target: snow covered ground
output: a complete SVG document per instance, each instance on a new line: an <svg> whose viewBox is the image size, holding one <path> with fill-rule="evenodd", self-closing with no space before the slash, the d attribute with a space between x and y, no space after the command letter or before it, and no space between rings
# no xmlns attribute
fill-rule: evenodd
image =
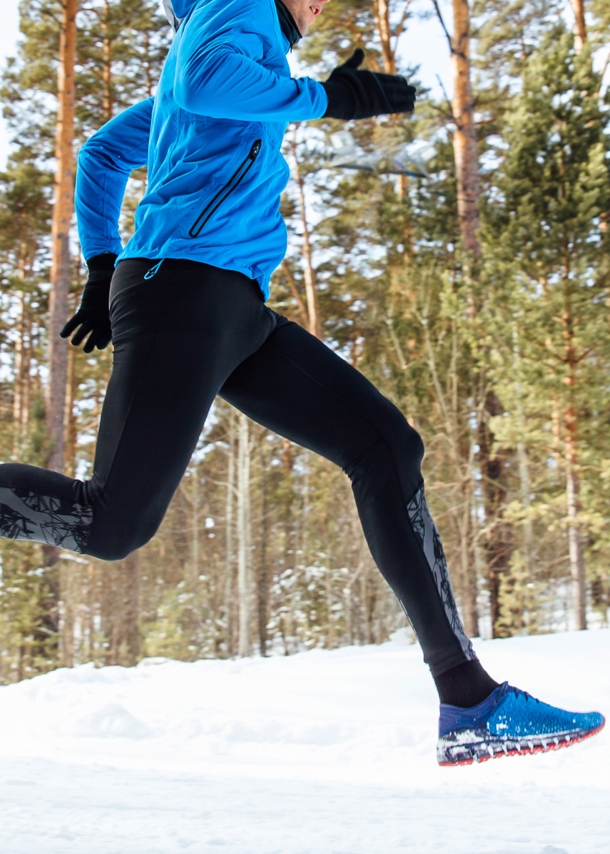
<svg viewBox="0 0 610 854"><path fill-rule="evenodd" d="M393 641L377 647L355 647L260 660L144 663L135 669L83 667L60 671L0 689L0 853L7 854L306 854L424 854L437 851L452 854L590 854L610 851L610 742L607 732L573 748L540 756L496 760L479 766L440 769L434 760L437 697L418 650L399 633ZM477 650L494 677L511 681L545 700L576 710L610 712L610 630L480 642Z"/></svg>

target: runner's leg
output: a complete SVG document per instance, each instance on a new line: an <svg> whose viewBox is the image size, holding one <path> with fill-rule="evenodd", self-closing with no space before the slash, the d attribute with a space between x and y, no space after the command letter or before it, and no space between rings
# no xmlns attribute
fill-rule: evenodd
<svg viewBox="0 0 610 854"><path fill-rule="evenodd" d="M282 318L262 347L234 370L219 394L254 420L339 465L350 477L364 532L375 561L405 609L421 643L425 658L436 678L458 666L476 682L472 705L491 692L497 683L487 677L477 682L482 670L462 626L454 600L441 541L426 506L420 465L423 455L423 441L402 415L365 377L301 327Z"/></svg>
<svg viewBox="0 0 610 854"><path fill-rule="evenodd" d="M92 480L84 482L35 467L16 464L0 466L0 532L2 536L50 543L108 560L120 559L149 540L157 529L194 450L213 399L232 369L259 347L275 323L275 316L265 307L258 286L243 275L194 262L165 260L154 277L144 278L155 262L139 259L120 263L111 288L111 313L114 349L113 368L103 407Z"/></svg>

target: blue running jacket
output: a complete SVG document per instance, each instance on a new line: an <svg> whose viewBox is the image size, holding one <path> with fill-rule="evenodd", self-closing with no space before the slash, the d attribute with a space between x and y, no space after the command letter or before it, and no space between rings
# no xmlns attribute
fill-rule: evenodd
<svg viewBox="0 0 610 854"><path fill-rule="evenodd" d="M166 59L156 95L129 108L106 124L86 142L79 153L75 200L80 239L85 259L110 251L120 258L184 258L238 271L256 280L267 298L270 276L286 255L287 230L280 212L280 197L289 179L289 168L280 151L287 123L323 117L328 103L323 85L309 78L292 79L286 57L290 45L281 31L274 0L174 0L175 13L184 19ZM131 170L148 165L148 187L135 216L135 233L123 250L118 225L125 187Z"/></svg>

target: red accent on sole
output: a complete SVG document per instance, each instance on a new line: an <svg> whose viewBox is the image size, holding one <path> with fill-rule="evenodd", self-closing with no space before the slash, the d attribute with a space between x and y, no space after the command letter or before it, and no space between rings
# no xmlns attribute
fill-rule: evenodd
<svg viewBox="0 0 610 854"><path fill-rule="evenodd" d="M516 756L533 755L539 753L543 753L568 747L572 745L583 741L597 734L603 730L605 725L605 720L599 727L583 735L572 737L567 740L558 743L548 744L545 748L541 745L533 748L524 748L519 750L503 751L495 754L482 757L478 760L471 759L454 762L446 762L438 763L440 767L454 767L466 765L479 764L488 760L500 758L508 756Z"/></svg>

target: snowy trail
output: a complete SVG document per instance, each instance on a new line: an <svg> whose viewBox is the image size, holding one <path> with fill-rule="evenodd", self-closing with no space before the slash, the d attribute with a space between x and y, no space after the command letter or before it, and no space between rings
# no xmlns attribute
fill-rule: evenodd
<svg viewBox="0 0 610 854"><path fill-rule="evenodd" d="M435 791L370 787L364 785L258 780L200 777L195 775L130 773L106 768L90 770L28 759L23 765L11 761L3 773L11 774L0 787L4 815L0 835L0 850L17 854L44 850L59 854L71 852L147 852L151 854L185 851L202 852L253 852L315 854L415 851L474 851L540 854L553 842L554 854L608 850L608 837L600 834L595 848L596 824L585 820L592 807L588 791L570 794L570 815L562 813L566 795L551 791L541 796L532 782L519 793L487 793L483 784L468 785L467 794L454 785L440 784Z"/></svg>
<svg viewBox="0 0 610 854"><path fill-rule="evenodd" d="M606 732L574 748L541 756L500 760L468 768L439 769L434 758L437 700L418 650L399 637L381 646L310 652L287 658L148 664L129 670L119 668L63 670L0 690L0 854L129 854L172 854L176 852L243 854L361 854L446 851L456 854L591 854L610 851L610 743ZM478 652L495 678L506 678L545 700L578 710L610 711L610 630L479 643Z"/></svg>

